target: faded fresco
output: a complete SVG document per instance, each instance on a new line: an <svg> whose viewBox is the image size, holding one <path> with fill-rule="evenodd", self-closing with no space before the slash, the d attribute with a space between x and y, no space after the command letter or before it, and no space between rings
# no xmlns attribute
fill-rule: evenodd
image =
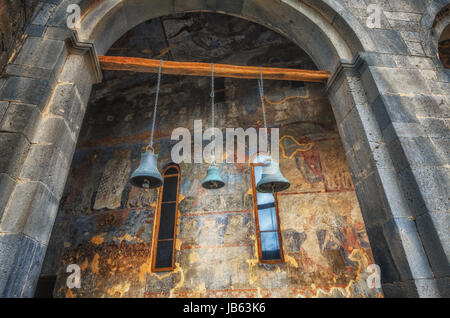
<svg viewBox="0 0 450 318"><path fill-rule="evenodd" d="M131 188L128 178L139 163L141 150L149 139L155 88L155 76L147 74L126 74L122 76L115 72L107 72L104 81L93 92L48 250L42 275L57 275L54 297L382 297L381 290L368 288L366 280L370 274L366 271L373 259L353 184L331 108L323 93L324 86L320 84L265 81L266 93L265 97L269 127L280 127L280 164L282 172L291 181L291 187L278 196L285 263L268 265L259 263L254 214L251 172L249 164L221 164L220 169L227 186L219 190L204 190L200 184L206 174L207 164L181 164L181 176L175 260L176 266L173 272L153 273L151 269L154 222L158 191ZM236 18L222 16L219 20L210 14L192 14L154 20L137 27L122 38L108 54L161 57L178 60L211 61L236 64L312 68L314 64L305 53L274 32ZM177 127L193 128L193 119L203 119L204 126L210 123L210 78L165 76L162 85L156 135L160 169L170 162L170 151L175 142L170 140L171 131ZM262 127L262 114L257 95L257 82L251 80L217 79L217 127ZM66 288L66 269L69 264L78 264L81 268L81 289ZM146 50L145 43L153 43Z"/></svg>

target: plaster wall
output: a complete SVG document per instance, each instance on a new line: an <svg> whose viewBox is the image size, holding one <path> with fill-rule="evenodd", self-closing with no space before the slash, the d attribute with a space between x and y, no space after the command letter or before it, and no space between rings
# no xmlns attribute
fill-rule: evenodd
<svg viewBox="0 0 450 318"><path fill-rule="evenodd" d="M207 164L181 164L181 184L175 260L177 266L173 272L151 273L151 258L157 191L132 188L127 180L139 163L141 150L148 141L155 87L148 88L146 83L117 91L117 82L111 80L93 92L64 193L41 275L58 275L54 295L58 297L371 297L383 296L380 289L369 289L366 280L370 273L366 269L374 261L352 180L330 104L324 96L324 84L266 81L266 103L269 126L280 128L280 144L281 170L292 184L289 190L279 194L280 216L285 260L284 264L262 265L258 260L251 172L248 164L220 164L226 187L220 190L209 191L202 188L201 183L206 174ZM178 127L192 128L194 120L202 119L206 130L210 122L210 79L166 76L162 87L155 143L161 168L170 161L170 151L175 142L170 140L171 131ZM222 129L233 127L261 127L262 111L257 95L257 81L225 79L224 99L216 105L216 126ZM297 67L312 65L309 58L300 50L282 40L277 45L236 52L226 58L239 61L263 59L262 63L267 66L273 60L288 66L299 60L305 61ZM66 268L70 264L80 264L82 271L82 289L68 289ZM112 92L108 85L115 87L116 91L101 98L105 91ZM127 45L133 39L122 39L121 48ZM286 53L278 59L282 50Z"/></svg>
<svg viewBox="0 0 450 318"><path fill-rule="evenodd" d="M27 35L23 45L9 62L0 81L0 137L2 155L0 159L0 290L3 297L29 297L33 294L68 173L92 85L101 80L94 48L104 52L122 35L136 25L151 18L149 12L157 16L190 11L212 11L241 16L269 27L285 35L306 51L320 68L331 71L333 75L327 86L327 95L334 113L376 262L384 269L383 290L388 296L437 297L449 294L449 232L448 195L449 189L448 154L449 74L437 56L437 15L449 4L448 0L339 1L335 0L273 1L264 0L208 1L70 0L81 5L83 10L83 28L78 32L69 31L65 25L68 0L47 0L42 2L55 5L44 20L32 19L30 27L38 31ZM367 5L374 3L383 9L381 27L371 28L366 24L368 16ZM115 11L104 5L118 4Z"/></svg>

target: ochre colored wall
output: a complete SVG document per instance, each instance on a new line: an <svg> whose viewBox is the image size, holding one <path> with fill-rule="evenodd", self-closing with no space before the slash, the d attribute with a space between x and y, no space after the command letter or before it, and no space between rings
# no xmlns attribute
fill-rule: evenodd
<svg viewBox="0 0 450 318"><path fill-rule="evenodd" d="M151 273L151 253L157 191L132 188L127 180L139 162L139 154L147 139L150 117L142 114L145 89L133 94L128 92L125 99L118 99L127 107L128 115L113 119L116 108L113 104L94 105L87 116L85 131L90 131L80 140L55 227L50 248L54 256L58 271L55 297L218 297L377 296L378 290L368 290L366 267L373 262L363 222L340 140L332 119L331 108L321 94L321 84L307 84L301 88L280 87L287 84L267 81L268 122L281 128L281 171L291 182L291 188L279 195L280 218L286 263L275 265L263 265L258 262L250 169L247 164L222 164L221 171L228 186L218 191L207 191L200 186L208 165L181 164L182 180L179 201L179 214L176 247L176 268L172 273ZM185 79L163 88L157 136L157 148L160 153L160 165L169 162L169 147L175 143L169 140L171 130L186 123L190 126L194 119L203 118L205 126L209 123L208 103L209 81L202 79ZM219 127L244 127L254 126L262 116L256 97L256 84L249 81L226 80L227 102L218 105ZM80 264L82 271L82 288L69 290L66 286L66 267L70 264ZM191 105L196 100L200 105Z"/></svg>
<svg viewBox="0 0 450 318"><path fill-rule="evenodd" d="M265 81L268 126L280 128L280 161L282 173L291 181L291 187L279 195L279 211L285 260L282 264L265 265L259 264L250 166L246 164L223 164L219 166L227 186L219 190L207 191L200 184L206 173L207 164L181 164L181 179L175 260L176 266L174 272L156 273L151 272L152 247L157 191L132 188L127 180L139 163L141 151L149 139L155 89L155 75L105 73L105 82L96 88L92 95L43 268L42 275L58 275L53 296L63 297L378 297L382 292L367 287L367 267L373 260L363 221L331 107L323 94L324 86L319 84ZM217 38L223 47L212 48L204 45L213 36L196 29L195 37L180 33L183 38L173 44L171 52L179 60L189 60L180 55L192 51L199 56L223 54L222 62L284 67L312 68L313 64L307 54L270 31L235 23L240 26L239 33ZM176 143L170 139L173 128L186 127L192 131L194 119L202 119L205 130L210 124L210 78L163 76L156 132L156 149L159 154L160 170L170 161L170 149ZM261 127L263 115L257 96L257 80L225 79L225 97L217 92L216 123L218 128ZM137 29L119 41L118 48L111 53L136 43L147 43L142 37L157 34ZM81 268L81 289L69 289L66 285L68 264L78 264ZM176 34L181 25L165 25L171 34ZM237 45L232 41L241 41L243 31L250 42ZM220 28L213 24L213 19L207 24L209 29ZM154 20L146 26L157 28Z"/></svg>

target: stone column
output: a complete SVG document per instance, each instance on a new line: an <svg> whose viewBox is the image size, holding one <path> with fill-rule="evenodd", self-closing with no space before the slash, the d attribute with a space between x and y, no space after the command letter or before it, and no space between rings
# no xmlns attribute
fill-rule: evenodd
<svg viewBox="0 0 450 318"><path fill-rule="evenodd" d="M432 167L428 173L423 173L414 178L412 172L416 169L421 170L425 167L414 167L414 162L420 161L424 164L443 164L444 156L438 156L439 149L434 148L431 140L418 139L411 141L425 128L418 123L411 123L409 116L419 110L411 107L412 98L401 97L401 92L421 92L426 85L419 75L410 70L406 72L397 68L390 55L371 53L365 53L351 61L342 61L329 84L328 93L334 110L358 196L375 260L380 267L383 289L386 297L436 297L449 295L442 287L439 275L447 275L445 269L448 264L442 247L445 243L446 232L440 231L438 224L433 225L430 219L434 215L424 209L424 200L439 201L446 197L438 185L447 186L444 171ZM423 97L416 96L415 102L418 107ZM439 99L429 97L430 107ZM410 155L410 162L405 154L405 149ZM423 183L422 192L417 182ZM444 233L444 237L439 238L438 232ZM433 256L440 259L434 264ZM426 188L426 180L430 180Z"/></svg>
<svg viewBox="0 0 450 318"><path fill-rule="evenodd" d="M42 264L64 186L83 119L92 84L101 80L101 73L93 46L89 44L79 43L75 33L67 29L45 26L46 22L34 19L34 23L41 23L42 28L32 28L33 34L29 34L16 58L6 68L7 78L0 82L0 215L0 297L32 297Z"/></svg>

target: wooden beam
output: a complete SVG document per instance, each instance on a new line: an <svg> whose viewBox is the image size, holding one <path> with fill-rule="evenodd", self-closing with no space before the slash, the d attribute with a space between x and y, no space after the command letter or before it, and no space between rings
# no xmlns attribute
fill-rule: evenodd
<svg viewBox="0 0 450 318"><path fill-rule="evenodd" d="M159 60L129 57L103 56L99 56L100 64L103 70L142 72L157 73L160 61ZM305 70L297 69L273 68L263 67L263 79L294 81L311 82L325 82L330 78L330 73L326 71ZM211 63L181 62L163 61L162 66L162 73L173 75L202 76L211 76ZM237 66L221 64L214 64L215 77L245 78L243 79L257 79L260 75L260 67Z"/></svg>

